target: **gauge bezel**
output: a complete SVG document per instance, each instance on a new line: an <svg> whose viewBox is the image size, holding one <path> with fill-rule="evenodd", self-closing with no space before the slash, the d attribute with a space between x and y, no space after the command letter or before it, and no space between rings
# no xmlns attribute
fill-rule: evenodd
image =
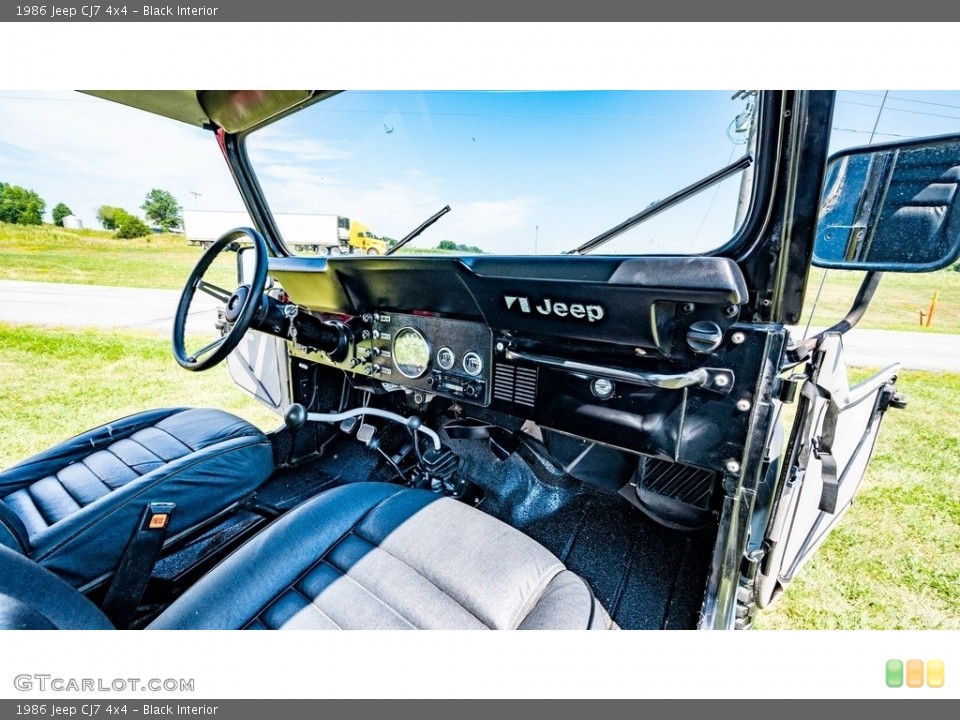
<svg viewBox="0 0 960 720"><path fill-rule="evenodd" d="M438 367L444 370L451 370L456 366L457 360L457 354L448 346L442 346L437 351L435 357ZM451 360L449 364L444 364L441 360L441 354L445 351L449 352L451 356Z"/></svg>
<svg viewBox="0 0 960 720"><path fill-rule="evenodd" d="M393 334L391 345L391 352L393 364L401 375L410 379L416 379L422 377L429 370L430 360L433 355L431 346L421 331L412 326L407 325L401 328ZM415 333L423 344L426 349L425 357L426 361L419 373L412 374L405 371L401 365L397 355L396 346L398 339L406 332Z"/></svg>
<svg viewBox="0 0 960 720"><path fill-rule="evenodd" d="M483 372L484 366L484 362L480 354L474 351L470 351L465 353L462 359L461 364L462 369L471 377L479 377ZM476 358L479 364L479 368L473 373L467 366L467 361L471 356Z"/></svg>

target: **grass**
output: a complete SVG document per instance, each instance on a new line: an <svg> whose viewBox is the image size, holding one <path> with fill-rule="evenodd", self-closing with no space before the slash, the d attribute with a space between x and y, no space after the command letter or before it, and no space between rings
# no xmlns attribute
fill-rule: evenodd
<svg viewBox="0 0 960 720"><path fill-rule="evenodd" d="M757 627L771 629L802 628L833 629L960 629L960 416L954 408L960 393L960 374L904 371L898 384L910 399L906 411L890 410L881 429L877 450L852 508L771 610L760 614Z"/></svg>
<svg viewBox="0 0 960 720"><path fill-rule="evenodd" d="M930 274L889 273L884 276L867 311L857 328L897 330L960 334L960 272L947 269ZM816 326L829 326L844 316L853 302L863 276L861 272L830 270L811 325ZM802 318L805 325L825 271L814 268L810 273ZM927 312L935 290L939 295L931 328L920 327L920 310Z"/></svg>
<svg viewBox="0 0 960 720"><path fill-rule="evenodd" d="M177 406L218 407L244 417L263 429L273 429L282 423L277 416L232 384L224 364L205 372L193 373L181 369L173 360L169 341L136 335L90 331L46 329L0 324L0 468L4 468L47 447L100 424L150 408Z"/></svg>
<svg viewBox="0 0 960 720"><path fill-rule="evenodd" d="M180 290L203 252L198 246L189 246L182 235L160 234L134 239L115 239L111 233L97 230L70 230L49 225L37 226L23 226L0 223L0 279L135 287Z"/></svg>

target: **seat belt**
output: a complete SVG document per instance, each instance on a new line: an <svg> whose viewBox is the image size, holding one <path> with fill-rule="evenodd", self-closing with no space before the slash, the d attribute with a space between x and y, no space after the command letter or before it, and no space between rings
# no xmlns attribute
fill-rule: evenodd
<svg viewBox="0 0 960 720"><path fill-rule="evenodd" d="M129 626L141 601L153 569L163 547L172 514L177 505L166 502L151 502L145 507L134 533L125 549L101 608L117 628L125 629Z"/></svg>

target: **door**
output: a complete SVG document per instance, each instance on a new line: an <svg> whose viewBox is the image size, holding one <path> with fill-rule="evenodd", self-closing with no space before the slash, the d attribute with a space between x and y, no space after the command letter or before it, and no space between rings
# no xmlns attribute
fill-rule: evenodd
<svg viewBox="0 0 960 720"><path fill-rule="evenodd" d="M861 484L874 447L883 415L890 406L902 407L904 402L895 387L899 365L891 365L872 377L850 388L840 333L826 334L806 366L799 396L797 412L778 487L778 496L764 542L765 553L756 581L756 601L761 608L769 605L785 588L828 535L851 504Z"/></svg>

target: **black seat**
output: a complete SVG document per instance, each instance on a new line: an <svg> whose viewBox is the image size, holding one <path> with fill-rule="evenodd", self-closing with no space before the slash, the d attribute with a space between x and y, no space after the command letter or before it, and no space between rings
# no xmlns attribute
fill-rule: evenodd
<svg viewBox="0 0 960 720"><path fill-rule="evenodd" d="M263 433L245 421L221 410L174 408L137 414L84 433L0 473L0 543L23 553L79 589L86 589L112 576L143 511L149 502L175 502L168 539L194 528L231 507L262 484L274 470L270 443Z"/></svg>
<svg viewBox="0 0 960 720"><path fill-rule="evenodd" d="M411 628L482 629L606 629L613 625L585 582L535 541L479 510L433 493L380 483L359 483L330 490L296 508L258 534L181 596L150 625L149 629L407 629ZM26 559L0 548L0 628L61 627L104 627L110 625L83 596L68 587L51 588L58 581ZM32 578L40 572L46 576L36 583Z"/></svg>

